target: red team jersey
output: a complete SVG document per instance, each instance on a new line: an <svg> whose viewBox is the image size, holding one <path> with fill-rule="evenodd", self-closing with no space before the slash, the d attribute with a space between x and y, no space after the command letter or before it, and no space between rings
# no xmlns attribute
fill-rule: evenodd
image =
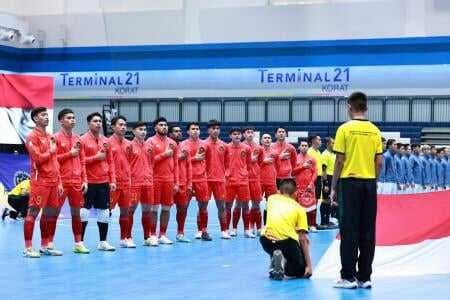
<svg viewBox="0 0 450 300"><path fill-rule="evenodd" d="M271 146L272 147L266 148L262 147L263 157L263 161L261 162L260 169L260 181L262 185L276 185L277 171L278 155L275 149ZM270 163L265 163L264 160L268 158L272 158L274 162Z"/></svg>
<svg viewBox="0 0 450 300"><path fill-rule="evenodd" d="M297 199L302 206L308 211L311 209L315 209L316 205L315 189L314 185L317 175L316 162L312 156L299 154L297 157L297 163L293 171L295 178L297 186ZM310 166L306 167L304 165L305 162L310 162Z"/></svg>
<svg viewBox="0 0 450 300"><path fill-rule="evenodd" d="M276 141L273 146L278 156L277 171L277 179L285 179L293 177L291 173L293 168L295 167L297 158L297 154L295 148L290 144L285 142L281 143ZM281 154L284 152L288 152L290 155L289 159L281 159Z"/></svg>
<svg viewBox="0 0 450 300"><path fill-rule="evenodd" d="M78 135L74 134L68 135L62 130L55 134L55 136L57 147L57 157L59 164L60 169L61 179L64 185L78 185L84 182L87 182L87 178L85 164L85 159L84 148ZM70 152L73 147L78 144L80 149L78 156L72 156Z"/></svg>
<svg viewBox="0 0 450 300"><path fill-rule="evenodd" d="M197 153L205 153L206 151L206 146L204 142L199 139L195 141L191 139L184 140L179 146L182 151L187 151L189 155L191 163L192 173L192 183L199 182L207 182L206 163L206 154L204 159L200 161L194 159Z"/></svg>
<svg viewBox="0 0 450 300"><path fill-rule="evenodd" d="M227 163L226 161L227 157L227 144L220 140L214 140L209 138L204 141L206 146L206 164L207 180L210 182L225 182L225 174L226 172L225 167Z"/></svg>
<svg viewBox="0 0 450 300"><path fill-rule="evenodd" d="M182 186L191 187L192 185L192 175L191 158L188 150L186 149L181 149L179 144L178 147L178 156L179 178L179 185Z"/></svg>
<svg viewBox="0 0 450 300"><path fill-rule="evenodd" d="M153 151L154 165L153 172L154 170L154 181L167 182L172 182L175 184L179 184L178 155L177 145L175 141L165 136L155 135L149 139L150 144L151 143ZM164 153L169 148L173 150L173 155L170 157L166 157Z"/></svg>
<svg viewBox="0 0 450 300"><path fill-rule="evenodd" d="M61 181L58 161L57 160L57 153L51 154L50 151L51 135L44 131L38 128L34 128L28 136L26 142L26 147L30 155L31 171L31 184L35 184L45 186L57 186Z"/></svg>
<svg viewBox="0 0 450 300"><path fill-rule="evenodd" d="M249 169L249 181L252 182L259 182L260 180L260 165L262 162L264 157L263 154L263 150L261 146L255 143L251 143L243 142L248 146L249 146L251 151L251 155Z"/></svg>
<svg viewBox="0 0 450 300"><path fill-rule="evenodd" d="M128 158L132 151L131 142L123 138L121 139L115 135L112 135L109 139L113 161L115 169L116 180L118 188L125 187L129 187L131 184L131 172L129 163Z"/></svg>
<svg viewBox="0 0 450 300"><path fill-rule="evenodd" d="M231 142L232 143L227 144L227 160L228 165L226 169L226 176L228 185L249 185L249 170L251 162L251 151L250 147L242 143L235 145Z"/></svg>
<svg viewBox="0 0 450 300"><path fill-rule="evenodd" d="M96 137L90 132L86 132L81 138L82 146L85 152L86 172L88 182L93 184L108 183L116 183L116 178L114 165L112 162L112 154L108 139L103 136ZM98 152L104 152L106 155L105 159L100 161L94 158Z"/></svg>
<svg viewBox="0 0 450 300"><path fill-rule="evenodd" d="M131 150L128 154L128 159L130 167L131 175L131 187L149 186L153 186L153 168L152 149L150 143L140 142L135 138L130 142Z"/></svg>

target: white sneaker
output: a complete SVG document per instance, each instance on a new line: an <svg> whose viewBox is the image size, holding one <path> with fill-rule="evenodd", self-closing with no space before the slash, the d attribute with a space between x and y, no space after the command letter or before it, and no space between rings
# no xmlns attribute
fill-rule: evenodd
<svg viewBox="0 0 450 300"><path fill-rule="evenodd" d="M23 251L23 255L24 257L33 258L40 258L40 256L41 256L39 252L32 249L32 248L28 248Z"/></svg>
<svg viewBox="0 0 450 300"><path fill-rule="evenodd" d="M159 243L162 244L164 244L169 245L174 243L166 237L168 236L163 235L163 237L162 235L159 239Z"/></svg>
<svg viewBox="0 0 450 300"><path fill-rule="evenodd" d="M237 230L235 229L231 229L229 235L232 237L236 237L237 235Z"/></svg>
<svg viewBox="0 0 450 300"><path fill-rule="evenodd" d="M352 282L348 280L344 279L339 279L338 282L337 280L333 286L335 288L350 289L354 289L358 287L358 283L356 281L352 281Z"/></svg>
<svg viewBox="0 0 450 300"><path fill-rule="evenodd" d="M199 230L195 236L195 239L201 239L202 234L201 230L200 232Z"/></svg>
<svg viewBox="0 0 450 300"><path fill-rule="evenodd" d="M335 218L331 217L330 219L330 223L333 223L334 225L338 225L338 220Z"/></svg>
<svg viewBox="0 0 450 300"><path fill-rule="evenodd" d="M190 240L186 238L184 234L177 234L176 239L177 242L190 243Z"/></svg>
<svg viewBox="0 0 450 300"><path fill-rule="evenodd" d="M361 282L363 281L358 281L358 283L357 283L359 288L367 289L371 289L372 287L372 282L369 280L367 281Z"/></svg>
<svg viewBox="0 0 450 300"><path fill-rule="evenodd" d="M256 236L249 230L245 230L244 235L246 238L255 238Z"/></svg>
<svg viewBox="0 0 450 300"><path fill-rule="evenodd" d="M221 238L224 239L231 239L231 237L228 233L227 231L222 231L221 234Z"/></svg>
<svg viewBox="0 0 450 300"><path fill-rule="evenodd" d="M48 248L41 248L39 251L41 255L50 256L61 256L63 255L62 251L61 251L47 247Z"/></svg>
<svg viewBox="0 0 450 300"><path fill-rule="evenodd" d="M114 251L116 250L115 247L111 246L107 241L103 241L99 242L99 243L97 247L98 250L103 251Z"/></svg>
<svg viewBox="0 0 450 300"><path fill-rule="evenodd" d="M151 246L150 239L150 237L146 238L148 239L144 239L143 244L143 246Z"/></svg>
<svg viewBox="0 0 450 300"><path fill-rule="evenodd" d="M159 245L159 241L156 235L152 235L149 239L149 244L150 246L157 247Z"/></svg>
<svg viewBox="0 0 450 300"><path fill-rule="evenodd" d="M128 243L127 239L122 239L124 240L120 240L119 246L122 248L128 248Z"/></svg>
<svg viewBox="0 0 450 300"><path fill-rule="evenodd" d="M129 238L128 240L127 238L127 247L130 248L136 248L136 244L134 243L133 239Z"/></svg>
<svg viewBox="0 0 450 300"><path fill-rule="evenodd" d="M317 228L315 226L311 226L310 228L309 226L309 231L313 233L314 233L318 232Z"/></svg>

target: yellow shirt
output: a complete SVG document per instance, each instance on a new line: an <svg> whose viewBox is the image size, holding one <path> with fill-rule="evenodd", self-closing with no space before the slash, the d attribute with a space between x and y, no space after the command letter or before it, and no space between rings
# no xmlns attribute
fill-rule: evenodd
<svg viewBox="0 0 450 300"><path fill-rule="evenodd" d="M345 157L343 169L340 178L349 178L372 179L376 179L375 155L382 155L382 145L381 134L378 128L373 124L366 120L351 120L340 126L337 131L333 150L337 153L342 153Z"/></svg>
<svg viewBox="0 0 450 300"><path fill-rule="evenodd" d="M334 167L336 158L336 154L327 150L326 149L323 153L322 151L322 165L325 165L326 167L326 174L332 176L334 172Z"/></svg>
<svg viewBox="0 0 450 300"><path fill-rule="evenodd" d="M262 235L273 240L282 240L290 238L298 241L298 235L297 231L301 230L308 231L307 219L305 210L293 199L287 196L279 194L269 196L267 203L267 216L266 227L262 230Z"/></svg>
<svg viewBox="0 0 450 300"><path fill-rule="evenodd" d="M14 196L19 196L30 193L30 180L28 179L22 181L13 188L8 194Z"/></svg>
<svg viewBox="0 0 450 300"><path fill-rule="evenodd" d="M323 171L322 170L322 156L320 151L315 149L311 147L311 148L308 149L307 154L315 159L316 162L317 176L322 176Z"/></svg>

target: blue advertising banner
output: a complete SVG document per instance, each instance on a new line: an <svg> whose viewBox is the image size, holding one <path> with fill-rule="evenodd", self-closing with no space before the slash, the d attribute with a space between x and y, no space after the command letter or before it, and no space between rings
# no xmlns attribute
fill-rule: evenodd
<svg viewBox="0 0 450 300"><path fill-rule="evenodd" d="M30 177L30 163L28 155L18 154L0 153L0 181L5 187L8 192L21 181Z"/></svg>

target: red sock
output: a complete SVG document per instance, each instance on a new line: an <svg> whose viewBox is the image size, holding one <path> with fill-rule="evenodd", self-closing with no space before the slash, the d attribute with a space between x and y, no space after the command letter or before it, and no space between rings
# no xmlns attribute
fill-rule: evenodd
<svg viewBox="0 0 450 300"><path fill-rule="evenodd" d="M254 219L256 227L257 230L261 229L262 223L262 217L260 209L255 209L254 214Z"/></svg>
<svg viewBox="0 0 450 300"><path fill-rule="evenodd" d="M134 214L130 212L129 215L128 232L127 231L128 235L128 238L132 239L132 230L134 222Z"/></svg>
<svg viewBox="0 0 450 300"><path fill-rule="evenodd" d="M239 221L241 214L241 208L239 207L235 207L233 211L233 220L232 218L233 229L236 229L239 222Z"/></svg>
<svg viewBox="0 0 450 300"><path fill-rule="evenodd" d="M219 218L221 231L226 231L228 227L227 226L227 214L226 209L220 216Z"/></svg>
<svg viewBox="0 0 450 300"><path fill-rule="evenodd" d="M57 220L58 217L56 216L49 216L47 217L48 225L48 242L53 242L56 230Z"/></svg>
<svg viewBox="0 0 450 300"><path fill-rule="evenodd" d="M35 218L29 215L27 215L24 221L24 233L25 247L27 248L31 248L32 246L32 240L34 228L35 220Z"/></svg>
<svg viewBox="0 0 450 300"><path fill-rule="evenodd" d="M47 247L48 243L48 230L49 232L48 225L48 217L46 216L41 215L40 221L41 239L41 245L43 248Z"/></svg>
<svg viewBox="0 0 450 300"><path fill-rule="evenodd" d="M243 216L244 230L249 230L250 216L250 211L248 210L244 212L243 211Z"/></svg>
<svg viewBox="0 0 450 300"><path fill-rule="evenodd" d="M177 229L177 233L180 234L184 234L185 220L186 220L187 210L186 208L179 208L176 213Z"/></svg>
<svg viewBox="0 0 450 300"><path fill-rule="evenodd" d="M201 217L200 212L198 212L197 217L197 225L198 231L201 231L202 229L202 221Z"/></svg>
<svg viewBox="0 0 450 300"><path fill-rule="evenodd" d="M157 219L157 211L152 211L150 214L150 234L152 235L156 235Z"/></svg>
<svg viewBox="0 0 450 300"><path fill-rule="evenodd" d="M80 216L73 216L72 219L72 229L75 243L77 243L81 241L82 225L81 221Z"/></svg>
<svg viewBox="0 0 450 300"><path fill-rule="evenodd" d="M308 212L307 213L307 217L308 225L310 226L314 226L318 225L316 223L316 210Z"/></svg>
<svg viewBox="0 0 450 300"><path fill-rule="evenodd" d="M205 208L205 210L200 211L200 215L202 228L200 229L203 231L207 231L208 217L208 212Z"/></svg>
<svg viewBox="0 0 450 300"><path fill-rule="evenodd" d="M127 216L121 216L119 217L120 233L120 239L122 240L126 239L128 234L127 235L129 221L129 217Z"/></svg>
<svg viewBox="0 0 450 300"><path fill-rule="evenodd" d="M143 212L142 215L141 219L143 230L144 235L144 239L146 239L150 236L151 218L151 213L149 212Z"/></svg>
<svg viewBox="0 0 450 300"><path fill-rule="evenodd" d="M169 221L170 215L170 211L168 210L162 210L160 216L160 236L166 235L166 233Z"/></svg>
<svg viewBox="0 0 450 300"><path fill-rule="evenodd" d="M231 209L226 209L225 213L226 223L226 229L228 230L230 226L231 220Z"/></svg>

